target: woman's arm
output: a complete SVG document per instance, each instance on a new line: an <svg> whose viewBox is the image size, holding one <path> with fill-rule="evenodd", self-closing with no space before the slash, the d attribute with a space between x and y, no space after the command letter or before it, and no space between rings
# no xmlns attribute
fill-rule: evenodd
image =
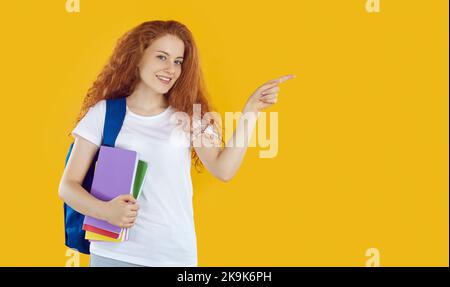
<svg viewBox="0 0 450 287"><path fill-rule="evenodd" d="M283 82L295 77L294 75L288 75L267 82L261 86L250 96L245 105L241 116L239 120L235 131L224 148L218 147L215 139L211 138L209 134L201 133L201 145L196 147L194 144L195 151L204 165L214 176L223 181L229 181L234 177L241 164L256 124L258 113L262 110L271 106L276 103L279 90L278 85Z"/></svg>
<svg viewBox="0 0 450 287"><path fill-rule="evenodd" d="M117 226L128 228L133 226L137 214L138 206L135 199L130 195L126 195L120 196L108 202L101 201L94 197L86 190L82 187L82 183L98 148L96 145L81 137L76 136L74 145L69 159L59 185L59 196L71 207L80 213L88 216L107 221Z"/></svg>

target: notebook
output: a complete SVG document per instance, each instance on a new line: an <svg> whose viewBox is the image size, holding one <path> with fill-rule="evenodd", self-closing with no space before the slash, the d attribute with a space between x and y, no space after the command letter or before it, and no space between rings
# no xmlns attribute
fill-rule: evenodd
<svg viewBox="0 0 450 287"><path fill-rule="evenodd" d="M129 229L122 229L120 234L115 233L92 226L88 224L84 224L82 229L86 231L85 235L85 239L92 241L122 242L123 241L128 240ZM138 199L142 191L142 188L145 182L147 172L148 168L148 164L144 161L140 160L139 159L134 178L133 189L133 197Z"/></svg>
<svg viewBox="0 0 450 287"><path fill-rule="evenodd" d="M145 182L148 166L147 162L140 160L139 160L134 182L133 191L133 197L137 200L138 200L142 190L142 188Z"/></svg>
<svg viewBox="0 0 450 287"><path fill-rule="evenodd" d="M129 194L133 194L134 183L138 162L137 153L133 151L114 147L102 146L101 145L95 169L91 190L91 194L102 201L109 201L121 195ZM94 218L89 216L85 216L84 225L90 226L113 233L118 234L122 231L120 227L111 224L106 221Z"/></svg>

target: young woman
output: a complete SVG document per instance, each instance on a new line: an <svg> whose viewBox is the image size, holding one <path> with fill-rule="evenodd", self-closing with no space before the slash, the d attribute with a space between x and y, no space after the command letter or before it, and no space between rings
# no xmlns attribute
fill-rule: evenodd
<svg viewBox="0 0 450 287"><path fill-rule="evenodd" d="M249 139L254 128L258 112L276 103L280 83L295 76L290 75L270 81L259 87L248 99L243 109L243 113L251 116L249 121L240 120L230 141L231 144L238 133L245 135L244 144L240 146L227 145L222 148L221 129L210 120L196 128L192 121L195 105L200 107L202 116L211 111L207 98L199 63L198 52L191 33L183 24L175 21L150 21L141 24L124 35L119 41L110 59L86 95L75 127L72 132L75 142L59 186L59 196L71 207L82 214L104 220L122 228L130 228L129 240L122 243L90 242L90 266L197 266L197 253L192 201L193 192L190 171L192 158L196 166L203 164L214 176L223 181L228 181L234 176L240 165L247 148ZM126 116L116 141L116 147L133 150L138 153L139 158L149 163L147 176L138 204L131 195L120 196L108 202L98 200L82 187L84 177L96 152L101 144L107 99L126 97ZM180 125L172 121L173 116L181 111L190 117L190 124L184 125L182 131L189 135L187 145L174 145L170 137ZM196 139L205 144L192 144Z"/></svg>

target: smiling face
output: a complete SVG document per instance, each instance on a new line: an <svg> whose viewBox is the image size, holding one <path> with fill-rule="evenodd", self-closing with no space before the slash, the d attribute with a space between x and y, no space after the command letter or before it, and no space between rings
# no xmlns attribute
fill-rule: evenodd
<svg viewBox="0 0 450 287"><path fill-rule="evenodd" d="M167 93L174 84L181 74L184 51L184 44L182 40L175 36L171 35L166 35L154 41L146 50L139 64L140 77L142 82L156 92L162 94Z"/></svg>

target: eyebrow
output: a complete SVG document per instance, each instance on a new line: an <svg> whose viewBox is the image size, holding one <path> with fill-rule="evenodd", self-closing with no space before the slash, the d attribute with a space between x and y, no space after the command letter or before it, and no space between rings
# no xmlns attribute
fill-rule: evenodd
<svg viewBox="0 0 450 287"><path fill-rule="evenodd" d="M159 52L164 53L165 54L169 56L170 56L170 54L164 51L156 51ZM184 59L184 58L180 56L181 57L177 57L177 60L179 58Z"/></svg>

